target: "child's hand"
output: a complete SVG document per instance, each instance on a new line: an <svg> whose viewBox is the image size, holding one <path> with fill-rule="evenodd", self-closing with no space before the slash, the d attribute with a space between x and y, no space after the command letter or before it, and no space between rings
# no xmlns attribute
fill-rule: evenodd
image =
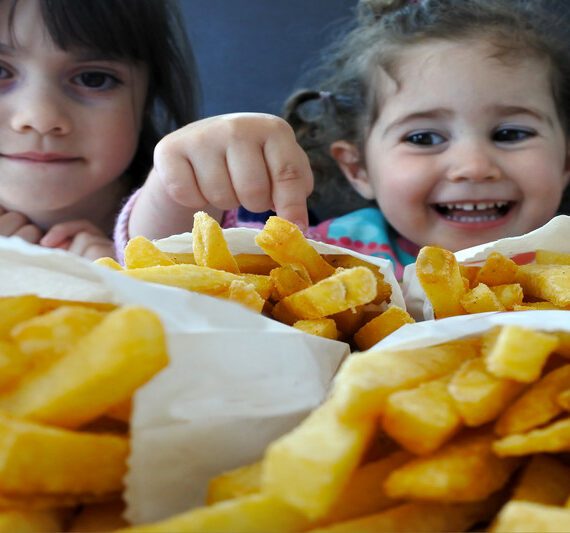
<svg viewBox="0 0 570 533"><path fill-rule="evenodd" d="M243 205L249 211L258 212L273 209L278 215L306 228L308 224L306 199L313 189L313 178L307 156L301 147L297 144L293 130L284 120L272 115L248 113L236 113L197 121L166 136L157 146L155 152L155 173L165 193L178 204L196 210L213 207L223 211Z"/></svg>
<svg viewBox="0 0 570 533"><path fill-rule="evenodd" d="M30 243L34 244L38 244L44 232L38 227L30 222L25 216L18 212L10 211L0 207L0 236L17 236Z"/></svg>
<svg viewBox="0 0 570 533"><path fill-rule="evenodd" d="M40 240L39 244L46 247L63 249L87 259L93 260L103 257L114 257L115 252L113 242L105 235L103 231L87 220L74 220L54 225L48 230L44 237Z"/></svg>

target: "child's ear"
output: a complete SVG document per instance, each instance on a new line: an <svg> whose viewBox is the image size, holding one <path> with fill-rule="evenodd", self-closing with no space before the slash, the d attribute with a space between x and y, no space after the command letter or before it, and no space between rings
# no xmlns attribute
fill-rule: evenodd
<svg viewBox="0 0 570 533"><path fill-rule="evenodd" d="M330 154L335 160L345 176L354 189L365 199L372 200L376 197L359 150L354 144L340 140L332 143L330 149Z"/></svg>

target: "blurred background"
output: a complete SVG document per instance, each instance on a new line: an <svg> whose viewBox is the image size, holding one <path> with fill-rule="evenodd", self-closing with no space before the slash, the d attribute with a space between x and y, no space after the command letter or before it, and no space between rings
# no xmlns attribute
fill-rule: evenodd
<svg viewBox="0 0 570 533"><path fill-rule="evenodd" d="M182 8L188 33L194 49L203 91L201 116L206 116L239 111L253 111L279 114L286 98L297 85L298 79L316 60L321 49L333 39L343 21L351 18L357 0L179 0Z"/></svg>

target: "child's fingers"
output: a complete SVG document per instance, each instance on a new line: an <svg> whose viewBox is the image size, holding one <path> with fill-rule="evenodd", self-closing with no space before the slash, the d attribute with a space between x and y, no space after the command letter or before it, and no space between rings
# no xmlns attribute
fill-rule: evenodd
<svg viewBox="0 0 570 533"><path fill-rule="evenodd" d="M30 222L23 214L16 212L0 208L0 235L5 236L14 236L19 237L32 244L38 244L44 232L38 227Z"/></svg>
<svg viewBox="0 0 570 533"><path fill-rule="evenodd" d="M39 243L40 245L53 248L60 247L79 233L86 232L90 234L104 237L105 235L102 230L89 221L85 220L74 220L54 225L49 229Z"/></svg>
<svg viewBox="0 0 570 533"><path fill-rule="evenodd" d="M303 150L292 140L286 136L282 137L270 138L264 148L265 158L272 183L272 197L275 211L279 216L297 224L302 229L306 229L308 225L307 197L311 193L313 186L313 176L307 156Z"/></svg>
<svg viewBox="0 0 570 533"><path fill-rule="evenodd" d="M239 204L253 212L260 212L274 208L271 193L271 182L261 146L257 144L245 143L237 143L229 147L227 155L227 162L228 170L232 178L233 185Z"/></svg>
<svg viewBox="0 0 570 533"><path fill-rule="evenodd" d="M95 235L85 232L77 233L67 249L70 252L90 260L94 260L103 257L114 257L115 253L113 242L107 237L99 235Z"/></svg>
<svg viewBox="0 0 570 533"><path fill-rule="evenodd" d="M26 224L17 230L13 235L19 237L28 242L32 244L38 244L42 237L43 233L38 227L32 224Z"/></svg>
<svg viewBox="0 0 570 533"><path fill-rule="evenodd" d="M186 152L184 144L177 145L184 140L175 132L158 143L154 152L154 167L161 184L168 196L177 203L190 208L201 209L208 203L198 185L197 178L191 161Z"/></svg>

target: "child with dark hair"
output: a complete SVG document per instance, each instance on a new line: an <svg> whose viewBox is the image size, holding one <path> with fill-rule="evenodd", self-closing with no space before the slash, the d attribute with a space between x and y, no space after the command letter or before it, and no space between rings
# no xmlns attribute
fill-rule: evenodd
<svg viewBox="0 0 570 533"><path fill-rule="evenodd" d="M112 232L116 217L125 198L142 185L152 166L152 156L155 145L167 133L196 119L197 82L192 53L183 29L177 5L168 0L0 0L0 190L0 236L17 236L42 246L65 249L91 259L114 254Z"/></svg>
<svg viewBox="0 0 570 533"><path fill-rule="evenodd" d="M436 243L453 251L500 238L522 234L545 224L558 210L570 176L568 149L570 86L570 57L562 29L537 0L448 0L398 1L360 0L353 27L328 51L318 72L319 80L310 91L297 92L288 103L286 117L310 160L317 186L309 202L321 219L333 217L308 230L308 236L370 254L390 257L400 273L402 266L413 261L420 246ZM192 228L189 216L197 209L207 209L227 226L244 224L235 211L222 212L239 204L254 212L274 208L278 214L306 226L308 221L305 200L313 183L292 140L293 134L280 123L263 116L233 116L201 121L162 140L156 153L155 169L135 202L130 221L130 233L158 237ZM276 157L276 138L280 139L280 157ZM234 122L229 135L228 122Z"/></svg>

